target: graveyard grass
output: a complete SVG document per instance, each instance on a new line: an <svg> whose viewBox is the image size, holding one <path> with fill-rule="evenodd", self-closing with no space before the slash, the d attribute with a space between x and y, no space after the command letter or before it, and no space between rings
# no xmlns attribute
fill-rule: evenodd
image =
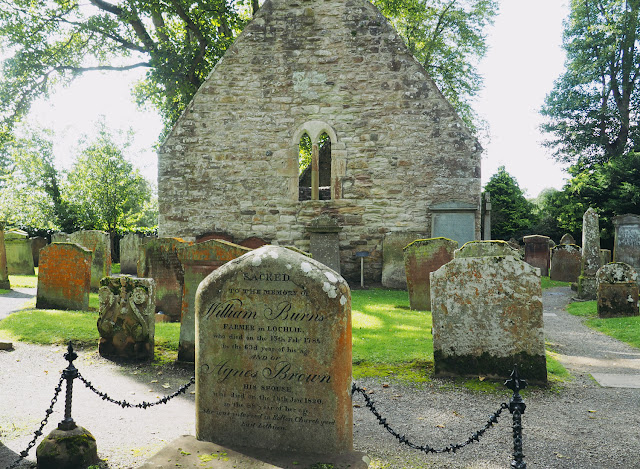
<svg viewBox="0 0 640 469"><path fill-rule="evenodd" d="M600 319L597 315L597 301L586 301L584 302L574 302L569 304L568 308L568 312L574 315L586 318L585 323L587 326L592 328L635 347L640 348L640 316L631 317L613 318Z"/></svg>

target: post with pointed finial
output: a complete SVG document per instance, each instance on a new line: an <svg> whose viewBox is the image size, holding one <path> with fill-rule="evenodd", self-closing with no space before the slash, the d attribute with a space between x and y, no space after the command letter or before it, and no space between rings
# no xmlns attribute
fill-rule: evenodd
<svg viewBox="0 0 640 469"><path fill-rule="evenodd" d="M526 463L523 461L524 457L522 445L522 415L526 409L526 405L520 395L520 390L524 389L527 385L526 380L519 377L518 368L515 364L509 379L505 382L505 386L513 391L513 395L509 403L509 410L513 417L513 439L514 443L513 458L510 466L514 469L526 469Z"/></svg>
<svg viewBox="0 0 640 469"><path fill-rule="evenodd" d="M66 381L66 389L65 410L64 419L58 425L58 429L63 430L72 430L77 427L71 415L72 398L73 386L73 380L78 377L78 369L73 365L73 361L79 356L74 352L71 341L69 342L67 351L64 355L64 357L69 363L68 367L62 372L62 376Z"/></svg>

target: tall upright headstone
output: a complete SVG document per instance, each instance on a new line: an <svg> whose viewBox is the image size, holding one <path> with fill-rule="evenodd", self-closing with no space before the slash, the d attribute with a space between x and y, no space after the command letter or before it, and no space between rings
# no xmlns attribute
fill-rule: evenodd
<svg viewBox="0 0 640 469"><path fill-rule="evenodd" d="M186 362L195 362L195 302L196 292L200 283L212 272L226 263L251 251L252 250L217 238L198 243L190 243L177 249L176 254L182 265L184 274L180 335L179 341L178 360Z"/></svg>
<svg viewBox="0 0 640 469"><path fill-rule="evenodd" d="M620 262L606 264L600 268L597 273L597 281L598 285L597 296L597 308L598 316L602 318L635 316L639 315L638 299L639 294L638 285L638 275L635 269L628 264Z"/></svg>
<svg viewBox="0 0 640 469"><path fill-rule="evenodd" d="M640 269L640 215L626 214L612 218L615 229L615 234L613 258L615 262L623 262L630 265L636 269Z"/></svg>
<svg viewBox="0 0 640 469"><path fill-rule="evenodd" d="M282 247L264 246L226 264L215 271L200 284L196 299L196 435L198 439L220 444L298 452L337 454L351 451L353 442L351 387L351 302L349 286L341 276L321 263Z"/></svg>
<svg viewBox="0 0 640 469"><path fill-rule="evenodd" d="M540 268L542 276L549 276L550 254L550 237L539 235L531 235L529 236L524 236L523 240L525 244L525 254L524 261L535 267Z"/></svg>
<svg viewBox="0 0 640 469"><path fill-rule="evenodd" d="M335 218L323 214L313 219L307 229L310 234L310 246L309 251L315 260L324 264L340 274L340 261L339 234L342 229Z"/></svg>
<svg viewBox="0 0 640 469"><path fill-rule="evenodd" d="M407 289L404 256L403 249L409 244L417 239L424 239L428 237L423 234L415 232L392 232L386 234L383 241L383 254L382 285L387 288Z"/></svg>
<svg viewBox="0 0 640 469"><path fill-rule="evenodd" d="M7 264L8 274L15 275L34 275L35 273L31 248L29 242L29 234L21 230L12 229L5 232L5 245L7 260Z"/></svg>
<svg viewBox="0 0 640 469"><path fill-rule="evenodd" d="M127 233L120 241L120 272L123 274L127 274L136 275L137 273L140 248L142 237L136 233Z"/></svg>
<svg viewBox="0 0 640 469"><path fill-rule="evenodd" d="M411 243L404 248L405 267L410 304L411 310L430 310L431 306L430 287L430 274L454 258L454 252L458 246L458 242L445 238L432 238L417 240Z"/></svg>
<svg viewBox="0 0 640 469"><path fill-rule="evenodd" d="M538 269L513 256L498 256L468 257L456 255L454 259L431 274L431 309L433 325L433 338L435 373L441 376L486 376L500 378L508 377L514 364L518 364L522 375L533 381L547 382L541 285Z"/></svg>
<svg viewBox="0 0 640 469"><path fill-rule="evenodd" d="M88 310L92 261L92 251L74 243L53 243L44 247L40 252L40 262L38 278L36 308L42 308L76 310Z"/></svg>
<svg viewBox="0 0 640 469"><path fill-rule="evenodd" d="M92 251L93 254L91 276L91 289L96 292L100 287L100 280L111 275L111 245L109 233L98 230L83 230L70 234L67 238L70 242L78 244Z"/></svg>
<svg viewBox="0 0 640 469"><path fill-rule="evenodd" d="M7 261L5 245L4 232L4 221L0 221L0 289L10 289L10 282L8 276Z"/></svg>
<svg viewBox="0 0 640 469"><path fill-rule="evenodd" d="M581 274L578 280L578 297L582 299L594 300L597 296L597 288L596 273L601 266L600 245L599 216L591 206L585 213L583 217Z"/></svg>

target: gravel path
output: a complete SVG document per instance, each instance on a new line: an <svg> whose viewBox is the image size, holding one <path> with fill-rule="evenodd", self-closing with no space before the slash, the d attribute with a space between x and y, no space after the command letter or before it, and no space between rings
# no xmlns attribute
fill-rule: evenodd
<svg viewBox="0 0 640 469"><path fill-rule="evenodd" d="M568 287L544 291L546 339L560 355L560 359L576 378L560 388L527 391L524 397L527 407L524 417L524 451L528 468L640 468L638 430L640 426L640 389L606 388L599 386L589 375L596 371L639 374L640 350L629 347L583 326L580 319L567 314L563 309L572 296ZM488 416L510 397L510 392L486 393L474 392L454 386L450 380L435 380L422 386L408 386L385 380L369 379L357 382L370 392L379 410L393 427L416 443L439 447L462 441L484 425ZM169 441L181 435L194 433L194 395L189 393L167 404L147 410L125 410L100 400L77 381L74 387L73 416L77 423L89 429L97 439L99 453L109 468L135 468ZM0 352L0 469L4 469L28 443L48 407L61 371L65 366L63 347L46 347L17 343L13 352ZM373 459L372 468L506 468L510 466L512 447L510 416L506 411L498 425L488 431L480 442L472 444L456 454L424 455L399 445L374 419L357 396L354 411L354 445L357 450L367 452ZM138 402L173 392L192 375L192 371L173 366L160 368L117 365L100 357L95 351L82 351L76 365L80 372L96 386L117 398ZM60 402L43 433L49 433L62 418L63 406ZM35 461L35 448L30 451L29 461Z"/></svg>

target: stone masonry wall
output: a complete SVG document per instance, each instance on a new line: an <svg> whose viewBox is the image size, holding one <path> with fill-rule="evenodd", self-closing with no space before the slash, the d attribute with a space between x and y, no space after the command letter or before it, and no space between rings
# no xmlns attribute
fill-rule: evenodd
<svg viewBox="0 0 640 469"><path fill-rule="evenodd" d="M456 113L380 12L366 0L266 0L258 14L215 67L159 150L159 236L192 239L205 232L228 232L235 241L256 235L276 245L291 245L309 251L309 235L304 228L322 212L336 218L343 229L339 235L342 272L346 279L360 279L360 264L355 251L371 251L366 263L366 279L380 281L382 266L382 239L386 233L410 231L431 232L431 205L452 201L480 205L480 146L463 125ZM313 140L325 131L331 137L332 165L332 201L298 201L298 144L305 131ZM476 212L476 235L480 237L480 212Z"/></svg>

